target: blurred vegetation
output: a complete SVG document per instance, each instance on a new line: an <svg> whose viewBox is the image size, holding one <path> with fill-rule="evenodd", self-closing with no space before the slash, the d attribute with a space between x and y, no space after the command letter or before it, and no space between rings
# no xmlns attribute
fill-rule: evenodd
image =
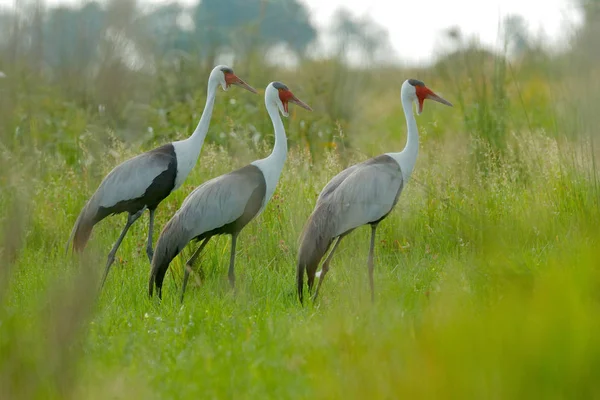
<svg viewBox="0 0 600 400"><path fill-rule="evenodd" d="M598 398L600 389L596 376L600 363L600 309L598 131L600 124L600 0L578 0L582 21L559 48L550 48L544 35L534 35L521 17L509 16L501 23L501 51L491 51L455 27L446 31L446 46L429 67L401 67L394 63L386 33L376 22L340 9L327 32L319 32L310 20L310 11L298 0L205 0L187 8L175 2L153 7L131 0L91 1L76 7L49 6L34 0L16 2L17 8L0 10L0 345L0 398L400 398ZM175 295L181 276L181 259L174 262L162 305L149 300L145 294L148 264L144 254L145 221L134 226L120 251L118 265L101 295L96 292L98 273L122 223L118 216L100 223L84 258L65 257L63 246L76 216L103 176L117 163L154 146L190 135L204 105L208 70L220 62L230 64L239 76L258 89L277 79L284 82L316 111L292 113L285 123L291 153L274 198L261 218L249 225L239 242L240 290L235 298L226 289L227 238L218 239L203 257L206 278L180 306ZM403 147L406 138L398 87L408 77L418 78L456 105L451 109L428 103L418 119L422 148L415 172L394 213L381 225L376 254L376 305L369 305L366 279L367 230L354 232L336 256L319 305L300 308L293 292L297 239L319 191L329 179L350 163ZM273 140L272 128L260 99L234 89L218 94L206 145L198 164L184 186L160 205L156 226L162 226L197 184L268 153ZM318 47L325 36L334 44L328 54Z"/></svg>

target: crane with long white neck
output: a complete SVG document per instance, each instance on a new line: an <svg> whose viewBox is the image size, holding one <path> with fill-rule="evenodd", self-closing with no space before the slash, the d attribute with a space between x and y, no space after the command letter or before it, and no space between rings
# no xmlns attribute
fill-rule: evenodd
<svg viewBox="0 0 600 400"><path fill-rule="evenodd" d="M231 287L235 286L234 268L237 238L241 230L253 219L263 211L275 190L287 156L287 140L283 123L279 114L288 117L288 104L293 103L310 111L310 107L300 100L282 82L272 82L267 87L265 93L265 105L272 122L275 133L275 144L272 152L268 157L253 162L239 169L212 179L197 187L184 201L181 207L165 226L159 237L152 263L152 269L149 281L149 295L152 296L155 286L159 297L162 297L163 280L171 262L190 241L197 241L201 243L186 264L181 295L182 302L190 272L196 260L211 238L216 235L229 234L232 239L228 276Z"/></svg>
<svg viewBox="0 0 600 400"><path fill-rule="evenodd" d="M320 288L329 269L330 261L342 238L358 227L368 224L371 226L371 237L368 261L369 280L372 300L374 300L374 285L373 280L375 235L378 224L391 212L397 201L415 166L419 147L419 138L417 126L412 107L416 102L418 115L422 113L424 100L430 99L452 107L452 104L434 93L421 80L409 79L403 83L401 90L401 100L406 120L408 133L405 148L400 152L383 154L347 168L332 178L319 194L315 208L309 218L302 233L297 268L297 287L299 299L303 301L304 274L307 273L309 292L313 289L315 276L320 278L312 300L316 300ZM335 239L334 245L323 262L321 271L317 273L317 268Z"/></svg>
<svg viewBox="0 0 600 400"><path fill-rule="evenodd" d="M112 214L128 213L126 224L108 256L102 282L103 286L118 249L131 225L148 209L149 213L149 226L146 251L151 263L153 255L152 242L155 210L162 201L183 184L186 178L196 164L209 127L217 90L220 85L225 91L233 84L257 94L255 89L236 76L230 66L220 65L212 70L208 80L207 97L205 107L199 122L192 135L186 139L166 144L130 159L118 165L105 177L95 192L82 209L75 223L67 245L72 241L74 251L81 252L85 247L95 224Z"/></svg>

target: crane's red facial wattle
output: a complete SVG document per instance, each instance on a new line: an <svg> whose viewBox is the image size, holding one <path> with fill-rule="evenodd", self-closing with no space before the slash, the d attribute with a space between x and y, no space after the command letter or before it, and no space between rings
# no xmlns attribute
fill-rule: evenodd
<svg viewBox="0 0 600 400"><path fill-rule="evenodd" d="M231 72L225 72L224 74L227 87L229 87L232 85L236 85L241 87L253 93L257 93L257 91L241 79Z"/></svg>
<svg viewBox="0 0 600 400"><path fill-rule="evenodd" d="M312 109L305 103L300 100L289 90L279 89L279 98L283 106L285 112L289 114L288 106L289 102L296 104L303 108L308 109L306 110L312 111Z"/></svg>
<svg viewBox="0 0 600 400"><path fill-rule="evenodd" d="M428 95L433 93L430 89L425 86L416 86L415 89L416 91L416 95L418 100L419 114L421 113L423 109L424 101L428 96Z"/></svg>
<svg viewBox="0 0 600 400"><path fill-rule="evenodd" d="M284 109L287 114L288 110L288 104L289 100L293 98L294 96L292 92L288 90L279 89L279 97Z"/></svg>

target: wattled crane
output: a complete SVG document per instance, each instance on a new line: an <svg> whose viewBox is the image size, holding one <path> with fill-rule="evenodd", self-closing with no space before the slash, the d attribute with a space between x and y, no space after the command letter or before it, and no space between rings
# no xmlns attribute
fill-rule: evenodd
<svg viewBox="0 0 600 400"><path fill-rule="evenodd" d="M430 99L452 107L452 104L434 93L421 81L414 79L404 81L401 90L401 100L407 124L408 132L407 142L403 151L396 153L386 153L347 168L330 180L320 193L313 211L306 224L302 234L297 267L297 287L299 299L303 301L304 272L307 272L309 292L312 289L318 265L335 239L335 244L323 263L313 301L317 298L319 290L328 271L330 261L342 238L358 227L367 224L371 225L371 237L368 261L369 278L372 300L374 300L373 261L376 227L391 212L412 172L417 158L419 144L418 131L412 108L412 103L417 103L417 113L422 114L424 100Z"/></svg>
<svg viewBox="0 0 600 400"><path fill-rule="evenodd" d="M287 140L283 124L279 112L288 117L288 103L294 103L308 110L312 109L294 96L287 86L279 82L272 82L267 87L265 93L265 104L275 130L275 142L273 151L269 156L232 172L207 181L193 191L184 201L181 207L165 226L157 242L156 251L152 261L152 269L149 281L149 293L151 297L155 286L161 299L162 287L165 274L171 262L191 240L203 241L186 264L181 295L182 302L191 269L195 261L213 235L229 234L232 238L230 261L228 276L232 289L235 284L234 268L237 236L249 222L263 211L274 192L287 156Z"/></svg>

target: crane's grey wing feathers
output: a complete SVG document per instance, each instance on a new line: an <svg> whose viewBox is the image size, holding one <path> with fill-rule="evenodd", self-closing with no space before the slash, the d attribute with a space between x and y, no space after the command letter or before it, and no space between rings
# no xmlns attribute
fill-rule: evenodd
<svg viewBox="0 0 600 400"><path fill-rule="evenodd" d="M317 205L324 199L328 196L359 166L363 164L361 162L360 164L356 164L349 167L339 173L330 180L322 190L319 195L317 201Z"/></svg>
<svg viewBox="0 0 600 400"><path fill-rule="evenodd" d="M94 202L97 207L109 208L122 201L131 200L143 196L147 189L158 175L167 170L171 161L171 157L165 154L148 152L137 156L126 161L120 164L111 171L101 183L93 197Z"/></svg>
<svg viewBox="0 0 600 400"><path fill-rule="evenodd" d="M399 165L390 156L382 155L356 165L348 172L334 189L321 199L320 205L327 205L329 212L335 214L331 220L335 222L335 237L362 225L378 221L387 215L392 209L396 203L403 186L403 180Z"/></svg>
<svg viewBox="0 0 600 400"><path fill-rule="evenodd" d="M250 209L253 214L260 208L260 202L264 196L265 187L264 178L259 169L254 166L250 165L243 168L210 180L195 189L184 201L174 217L179 219L179 224L185 233L185 240L188 241L202 234L222 227L238 220ZM257 189L262 192L262 196L258 204L248 207L249 203L255 199ZM250 220L254 215L248 215L245 219Z"/></svg>

